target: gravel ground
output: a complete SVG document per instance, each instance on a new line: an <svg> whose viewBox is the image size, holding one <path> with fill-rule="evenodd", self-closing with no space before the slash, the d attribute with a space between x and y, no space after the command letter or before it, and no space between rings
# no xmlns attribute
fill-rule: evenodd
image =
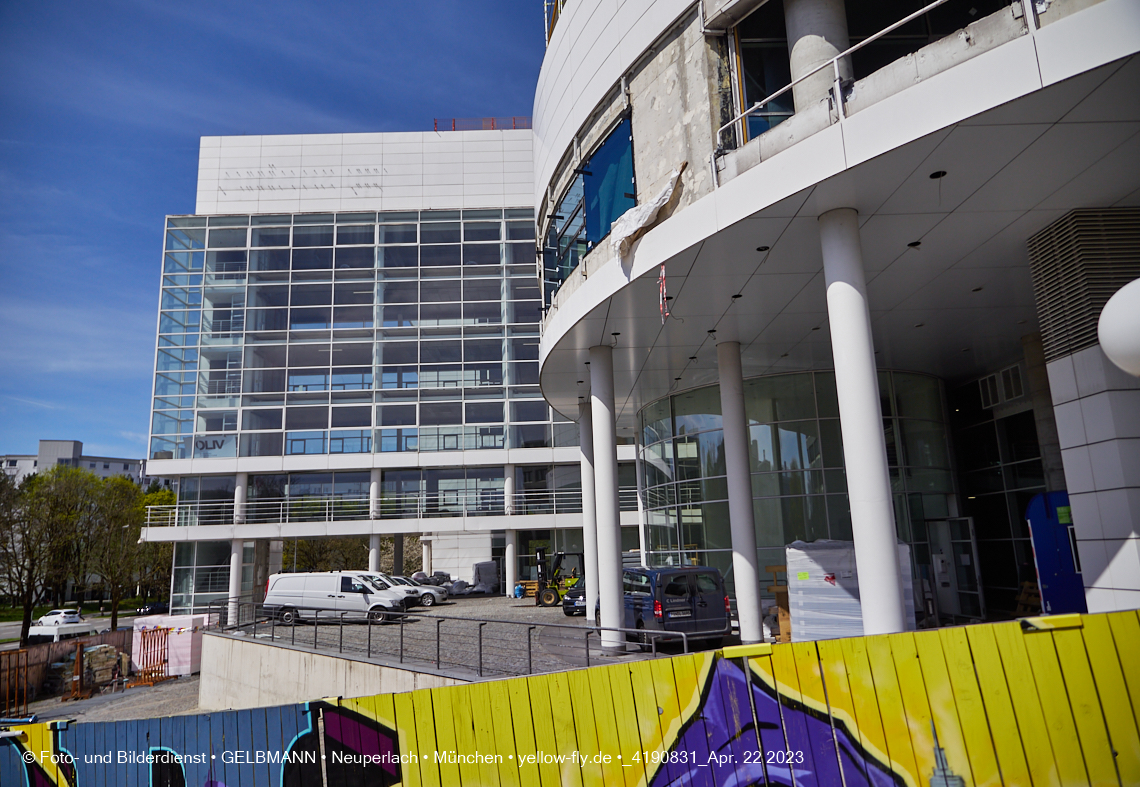
<svg viewBox="0 0 1140 787"><path fill-rule="evenodd" d="M38 721L73 720L80 722L101 722L193 714L198 711L199 677L193 676L172 679L149 687L138 687L111 694L97 695L87 700L63 702L58 698L45 699L31 704L28 711L36 715Z"/></svg>

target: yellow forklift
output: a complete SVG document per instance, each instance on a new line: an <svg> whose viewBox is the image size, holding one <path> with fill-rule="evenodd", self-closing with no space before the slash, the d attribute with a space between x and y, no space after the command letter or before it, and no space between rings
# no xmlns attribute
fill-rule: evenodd
<svg viewBox="0 0 1140 787"><path fill-rule="evenodd" d="M584 582L584 553L554 552L548 564L546 548L536 548L537 586L535 597L537 606L550 607L558 606L567 590Z"/></svg>

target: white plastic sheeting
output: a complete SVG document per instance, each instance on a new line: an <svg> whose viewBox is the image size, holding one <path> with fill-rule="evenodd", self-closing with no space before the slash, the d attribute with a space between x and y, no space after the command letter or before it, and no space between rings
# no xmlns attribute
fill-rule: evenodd
<svg viewBox="0 0 1140 787"><path fill-rule="evenodd" d="M851 541L818 540L813 542L796 541L786 547L787 581L789 589L789 606L793 642L810 641L864 635L854 545ZM909 547L901 542L898 546L900 567L903 575L903 589L907 630L915 630L915 612Z"/></svg>
<svg viewBox="0 0 1140 787"><path fill-rule="evenodd" d="M612 224L610 238L611 247L616 255L620 258L627 256L633 244L655 220L659 212L672 198L683 172L687 166L687 162L679 168L672 171L667 185L650 201L629 209Z"/></svg>

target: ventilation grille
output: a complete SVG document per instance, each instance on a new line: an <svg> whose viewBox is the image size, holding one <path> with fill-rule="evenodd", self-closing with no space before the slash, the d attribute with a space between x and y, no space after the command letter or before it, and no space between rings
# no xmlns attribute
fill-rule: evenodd
<svg viewBox="0 0 1140 787"><path fill-rule="evenodd" d="M1140 207L1073 210L1027 241L1033 283L1046 361L1051 361L1097 344L1097 322L1104 304L1121 287L1140 276Z"/></svg>

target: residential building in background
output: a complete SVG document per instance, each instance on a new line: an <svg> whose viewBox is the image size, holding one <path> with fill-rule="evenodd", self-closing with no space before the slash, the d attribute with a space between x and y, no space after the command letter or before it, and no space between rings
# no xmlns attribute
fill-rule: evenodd
<svg viewBox="0 0 1140 787"><path fill-rule="evenodd" d="M29 475L46 471L57 465L83 468L102 478L124 476L141 485L145 474L145 462L138 459L92 456L84 455L82 441L60 440L40 440L38 453L34 455L11 454L0 457L4 473L19 483Z"/></svg>

